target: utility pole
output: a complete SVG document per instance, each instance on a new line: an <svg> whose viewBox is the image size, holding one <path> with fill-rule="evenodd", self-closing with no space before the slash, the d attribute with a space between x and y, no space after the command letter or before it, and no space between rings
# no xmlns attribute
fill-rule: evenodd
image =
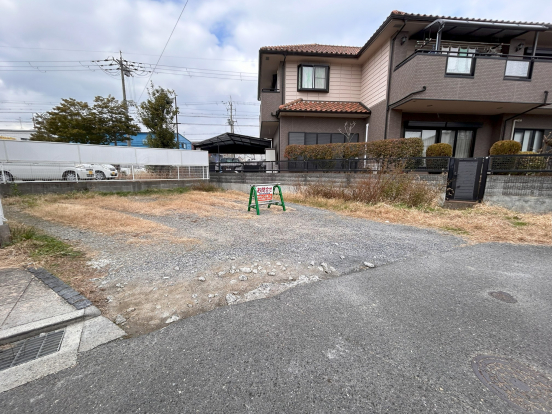
<svg viewBox="0 0 552 414"><path fill-rule="evenodd" d="M177 149L180 149L179 135L178 128L178 111L177 100L177 96L175 92L174 101L176 113L176 135Z"/></svg>
<svg viewBox="0 0 552 414"><path fill-rule="evenodd" d="M229 110L229 117L227 121L231 129L230 133L234 133L234 124L235 122L233 118L234 112L233 108L233 104L231 96L230 95L230 100L227 107L227 110Z"/></svg>
<svg viewBox="0 0 552 414"><path fill-rule="evenodd" d="M126 94L125 81L124 76L131 76L129 70L125 68L124 63L123 65L122 51L120 51L120 59L118 60L121 77L122 86L123 98L123 104L125 109L128 115L128 107L126 98ZM131 144L131 140L129 136L127 134L127 144L130 148ZM115 141L115 145L117 145L116 139Z"/></svg>

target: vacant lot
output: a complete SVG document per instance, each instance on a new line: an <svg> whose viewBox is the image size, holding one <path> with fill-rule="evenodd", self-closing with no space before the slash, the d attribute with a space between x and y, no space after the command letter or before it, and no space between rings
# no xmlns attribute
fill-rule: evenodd
<svg viewBox="0 0 552 414"><path fill-rule="evenodd" d="M38 255L24 243L0 251L0 264L7 266L44 265L89 295L108 316L123 322L122 327L132 336L164 327L168 322L232 303L271 296L298 284L308 283L357 271L367 262L379 265L449 250L463 246L470 241L450 232L476 240L474 230L464 230L465 223L481 223L481 232L489 233L493 226L483 226L489 219L489 214L512 228L507 234L520 234L514 241L550 243L550 217L522 215L483 209L478 213L446 212L437 209L423 211L382 205L371 207L293 197L294 201L326 208L322 209L291 203L285 213L278 207L261 209L261 216L247 210L248 195L237 192L215 192L207 186L200 191L177 192L165 191L143 194L103 195L95 193L16 197L4 200L10 222L33 226L65 243L80 254L68 254L70 261L64 259L63 253L55 259ZM486 239L503 241L501 229ZM442 231L393 224L415 224L436 228ZM41 238L27 242L36 248ZM531 237L520 236L528 229Z"/></svg>

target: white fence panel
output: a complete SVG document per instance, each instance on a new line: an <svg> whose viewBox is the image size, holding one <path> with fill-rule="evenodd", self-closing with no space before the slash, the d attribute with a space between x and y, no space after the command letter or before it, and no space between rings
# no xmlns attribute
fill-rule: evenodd
<svg viewBox="0 0 552 414"><path fill-rule="evenodd" d="M7 141L3 141L5 148L5 152L0 159L13 162L80 162L79 155L78 145L72 144L61 144L46 142Z"/></svg>
<svg viewBox="0 0 552 414"><path fill-rule="evenodd" d="M120 164L132 164L136 162L135 148L129 147L116 147L97 145L79 145L80 153L80 159L82 163Z"/></svg>
<svg viewBox="0 0 552 414"><path fill-rule="evenodd" d="M206 151L181 151L181 165L192 166L202 166L209 165L209 153Z"/></svg>
<svg viewBox="0 0 552 414"><path fill-rule="evenodd" d="M102 145L76 144L28 141L0 141L0 161L19 162L44 162L91 163L125 165L153 165L208 166L208 152L204 151L168 149L158 149L123 147L106 146Z"/></svg>

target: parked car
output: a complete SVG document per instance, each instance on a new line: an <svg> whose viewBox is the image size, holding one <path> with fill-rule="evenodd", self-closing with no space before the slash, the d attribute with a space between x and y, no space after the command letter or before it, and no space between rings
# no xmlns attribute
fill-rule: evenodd
<svg viewBox="0 0 552 414"><path fill-rule="evenodd" d="M94 179L99 180L114 179L118 177L118 173L116 168L112 165L108 164L83 164L76 166L88 169L93 169L94 173Z"/></svg>
<svg viewBox="0 0 552 414"><path fill-rule="evenodd" d="M243 165L238 158L222 158L220 162L221 163L216 163L215 167L215 171L218 172L228 172L232 171L236 172L244 170L243 169Z"/></svg>
<svg viewBox="0 0 552 414"><path fill-rule="evenodd" d="M4 163L0 165L0 182L25 181L30 181L37 180L46 181L63 180L68 181L87 180L94 179L94 170L91 168L86 168L77 166L58 164L32 163Z"/></svg>

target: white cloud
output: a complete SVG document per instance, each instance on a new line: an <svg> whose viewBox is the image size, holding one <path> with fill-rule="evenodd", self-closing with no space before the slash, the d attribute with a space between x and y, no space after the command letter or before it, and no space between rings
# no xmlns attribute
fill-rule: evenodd
<svg viewBox="0 0 552 414"><path fill-rule="evenodd" d="M40 0L0 0L2 19L0 30L0 62L20 60L20 63L0 63L0 66L11 65L29 66L29 72L0 72L0 101L59 102L60 98L70 97L91 102L96 95L113 95L121 99L120 79L106 75L100 71L92 72L80 67L81 71L40 73L25 62L44 60L66 61L104 59L114 53L86 51L122 51L127 60L155 63L183 6L183 1L123 0ZM190 0L161 61L165 65L256 73L259 46L304 43L324 43L362 46L394 8L409 12L513 20L540 21L552 15L552 2L545 0L526 1L521 8L519 2L492 0L484 2L473 0L459 2L411 1L352 1L306 0L302 1L214 0ZM220 104L181 106L181 110L187 112L207 112L224 116L225 108L222 102L231 98L243 102L256 102L256 82L202 78L155 74L153 80L155 84L176 90L180 102L218 102ZM33 111L48 110L51 105L0 103L0 128L19 127L18 116L29 122L30 114L15 114L16 110ZM219 133L228 129L223 126L189 126L180 126L191 138L200 139L199 133ZM128 97L141 95L147 78L136 78L127 82ZM255 105L237 105L238 116L256 118L259 108ZM225 118L181 118L194 123L224 124ZM242 127L239 132L256 135L259 129ZM258 119L242 119L241 124L258 124ZM45 50L47 49L87 50L83 51ZM1 47L16 46L25 48Z"/></svg>

